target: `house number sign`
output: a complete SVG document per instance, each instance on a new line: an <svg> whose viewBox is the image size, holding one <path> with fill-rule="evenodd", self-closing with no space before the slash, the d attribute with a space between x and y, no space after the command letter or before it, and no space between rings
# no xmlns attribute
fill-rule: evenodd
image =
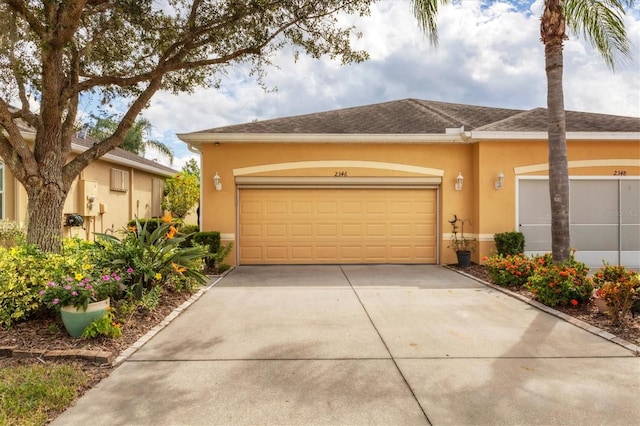
<svg viewBox="0 0 640 426"><path fill-rule="evenodd" d="M346 177L348 176L347 171L337 171L334 173L334 177Z"/></svg>
<svg viewBox="0 0 640 426"><path fill-rule="evenodd" d="M625 170L615 170L613 173L614 176L625 176L627 175L627 171Z"/></svg>

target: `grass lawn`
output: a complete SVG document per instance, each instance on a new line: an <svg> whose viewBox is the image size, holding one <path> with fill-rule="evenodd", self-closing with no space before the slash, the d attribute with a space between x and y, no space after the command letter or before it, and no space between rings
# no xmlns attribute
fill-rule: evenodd
<svg viewBox="0 0 640 426"><path fill-rule="evenodd" d="M78 389L85 385L90 379L86 373L72 365L45 365L32 364L11 366L0 369L0 425L42 425L68 407L77 395Z"/></svg>

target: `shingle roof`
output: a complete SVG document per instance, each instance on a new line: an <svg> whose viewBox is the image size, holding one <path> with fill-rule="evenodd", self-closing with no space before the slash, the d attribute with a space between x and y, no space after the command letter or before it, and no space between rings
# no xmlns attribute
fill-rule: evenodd
<svg viewBox="0 0 640 426"><path fill-rule="evenodd" d="M136 163L147 169L155 169L163 175L177 173L177 170L176 170L140 156L120 148L115 148L108 153L109 155L130 163ZM91 137L87 137L81 138L76 135L72 136L72 143L83 147L83 150L91 147L99 141ZM35 134L35 130L22 119L16 119L16 123L21 132ZM14 107L10 107L11 112L18 109Z"/></svg>
<svg viewBox="0 0 640 426"><path fill-rule="evenodd" d="M281 134L443 134L447 128L460 128L464 126L464 130L501 131L547 132L547 109L538 108L527 111L521 110L469 105L414 99L400 100L323 112L267 120L221 127L200 131L192 133L247 134L276 133ZM567 132L640 132L640 118L580 112L566 111Z"/></svg>
<svg viewBox="0 0 640 426"><path fill-rule="evenodd" d="M640 132L640 118L602 114L571 111L565 111L565 115L567 131L572 132ZM475 130L490 131L507 131L512 132L516 131L531 132L547 131L547 110L544 108L536 108L481 127Z"/></svg>
<svg viewBox="0 0 640 426"><path fill-rule="evenodd" d="M178 173L176 170L140 156L120 148L116 148L108 153L118 158L136 163L142 166L153 168L172 174ZM98 141L90 137L84 138L72 137L72 143L79 145L85 148L90 148Z"/></svg>

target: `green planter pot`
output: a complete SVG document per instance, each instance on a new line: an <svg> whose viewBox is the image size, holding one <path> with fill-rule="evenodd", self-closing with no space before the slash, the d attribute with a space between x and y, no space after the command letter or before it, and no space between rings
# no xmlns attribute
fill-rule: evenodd
<svg viewBox="0 0 640 426"><path fill-rule="evenodd" d="M109 298L98 302L89 303L86 311L70 306L65 306L61 308L61 317L64 325L68 333L73 337L80 337L87 326L95 320L100 318L105 315L109 306Z"/></svg>

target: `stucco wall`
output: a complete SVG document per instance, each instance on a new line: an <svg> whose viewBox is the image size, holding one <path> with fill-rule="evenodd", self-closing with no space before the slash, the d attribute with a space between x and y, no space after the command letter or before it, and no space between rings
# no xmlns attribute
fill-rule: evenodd
<svg viewBox="0 0 640 426"><path fill-rule="evenodd" d="M97 160L82 171L79 177L74 180L64 205L63 213L78 213L85 216L85 222L84 229L77 227L63 227L63 236L76 236L82 238L92 238L93 232L104 232L110 229L119 230L126 226L126 223L136 215L141 218L151 218L152 186L152 178L165 179L163 176L101 160ZM5 167L5 218L25 224L27 216L27 195L21 185ZM129 172L129 184L126 193L110 190L111 169L114 168ZM95 182L97 199L91 211L85 211L86 197L82 197L84 182L89 183ZM100 204L104 207L101 212Z"/></svg>
<svg viewBox="0 0 640 426"><path fill-rule="evenodd" d="M489 254L494 250L493 233L517 230L516 215L516 196L517 176L547 175L547 170L521 170L528 166L547 164L547 141L501 141L482 141L470 144L344 144L208 143L204 143L202 166L203 182L202 229L206 231L220 230L225 242L236 240L236 191L234 169L306 161L374 161L442 170L442 183L440 189L440 263L455 263L455 253L447 248L451 228L448 221L454 214L471 221L465 225L465 234L478 240L473 259L477 263L482 255ZM569 161L587 161L612 160L606 165L595 164L570 168L570 174L576 176L611 176L622 169L629 176L640 176L639 166L627 165L640 158L640 141L605 142L569 141L568 146ZM377 177L398 176L418 176L419 174L404 171L354 167L340 168L330 166L268 171L255 170L250 176L333 176L337 172L346 172L348 177L373 176ZM455 179L459 172L465 177L462 191L454 191ZM494 184L500 171L505 175L503 189L496 190ZM216 173L221 177L223 187L220 192L214 189L213 178ZM232 254L226 261L234 264L236 254Z"/></svg>

